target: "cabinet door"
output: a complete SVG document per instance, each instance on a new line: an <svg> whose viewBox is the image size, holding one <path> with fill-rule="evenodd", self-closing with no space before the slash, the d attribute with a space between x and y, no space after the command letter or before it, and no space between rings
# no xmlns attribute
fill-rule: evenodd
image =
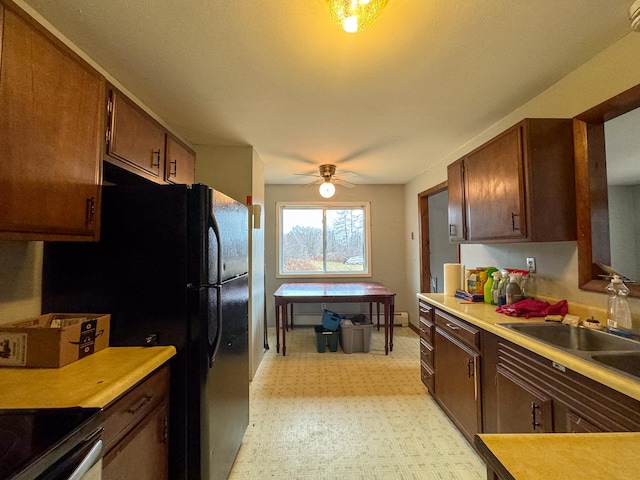
<svg viewBox="0 0 640 480"><path fill-rule="evenodd" d="M467 240L475 242L486 240L508 240L525 238L527 234L526 229L524 196L523 136L522 127L518 126L506 132L476 151L466 156L464 168L465 198L467 217Z"/></svg>
<svg viewBox="0 0 640 480"><path fill-rule="evenodd" d="M497 400L497 419L498 433L538 433L553 432L552 402L550 397L539 391L517 375L510 371L498 365L496 376Z"/></svg>
<svg viewBox="0 0 640 480"><path fill-rule="evenodd" d="M437 399L445 411L470 442L474 441L473 436L481 431L480 372L480 355L436 326L435 343L435 355L434 359L435 369L435 391Z"/></svg>
<svg viewBox="0 0 640 480"><path fill-rule="evenodd" d="M167 135L165 171L165 181L178 184L193 184L195 181L195 154L189 149L171 135Z"/></svg>
<svg viewBox="0 0 640 480"><path fill-rule="evenodd" d="M111 120L107 151L108 155L121 161L133 171L153 180L164 180L165 142L165 129L121 93L116 90L112 90L109 109L111 113Z"/></svg>
<svg viewBox="0 0 640 480"><path fill-rule="evenodd" d="M460 242L466 240L466 225L464 205L464 161L461 159L447 166L448 192L448 218L449 242Z"/></svg>
<svg viewBox="0 0 640 480"><path fill-rule="evenodd" d="M103 480L162 480L168 478L168 442L167 427L168 423L167 402L165 401L152 412L134 429L115 446L105 457L103 461Z"/></svg>
<svg viewBox="0 0 640 480"><path fill-rule="evenodd" d="M97 240L99 233L101 154L103 148L105 80L101 75L17 8L0 6L0 205L0 238L28 240Z"/></svg>

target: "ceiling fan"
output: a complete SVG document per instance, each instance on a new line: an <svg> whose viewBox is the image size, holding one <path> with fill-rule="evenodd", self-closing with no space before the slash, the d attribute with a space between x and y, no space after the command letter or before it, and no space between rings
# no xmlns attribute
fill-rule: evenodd
<svg viewBox="0 0 640 480"><path fill-rule="evenodd" d="M319 175L309 174L294 174L297 175L317 177L319 178L303 186L320 185L320 194L327 199L334 195L335 189L334 184L346 187L347 188L355 188L354 184L339 177L347 175L350 176L357 176L356 172L348 171L343 171L339 173L336 173L336 166L332 164L324 164L319 166Z"/></svg>

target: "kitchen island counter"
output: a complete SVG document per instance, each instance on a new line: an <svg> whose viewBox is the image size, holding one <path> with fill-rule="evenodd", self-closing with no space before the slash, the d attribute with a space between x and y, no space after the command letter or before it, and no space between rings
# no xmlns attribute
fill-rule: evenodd
<svg viewBox="0 0 640 480"><path fill-rule="evenodd" d="M161 347L110 347L60 368L0 368L0 409L37 408L94 407L103 408L168 361L176 354L175 348L171 346Z"/></svg>
<svg viewBox="0 0 640 480"><path fill-rule="evenodd" d="M490 478L492 473L497 474L497 478L505 480L563 479L579 480L608 479L608 480L640 478L640 457L637 453L640 448L640 433L631 432L621 433L539 434L480 434L475 437L474 443L487 464Z"/></svg>
<svg viewBox="0 0 640 480"><path fill-rule="evenodd" d="M522 322L531 323L544 321L541 317L527 319L520 317L513 317L498 313L495 306L483 302L471 303L444 294L418 293L418 298L438 308L539 355L624 394L636 400L640 400L640 382L630 377L590 362L568 352L545 344L535 339L500 326L505 323Z"/></svg>

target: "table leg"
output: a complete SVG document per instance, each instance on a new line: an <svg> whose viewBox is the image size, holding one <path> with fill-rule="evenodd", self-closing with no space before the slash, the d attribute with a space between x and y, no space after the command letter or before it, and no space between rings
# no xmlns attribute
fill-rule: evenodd
<svg viewBox="0 0 640 480"><path fill-rule="evenodd" d="M377 326L378 332L380 329L380 302L376 302L377 318Z"/></svg>
<svg viewBox="0 0 640 480"><path fill-rule="evenodd" d="M280 349L280 312L281 306L277 304L275 306L275 314L276 336L276 352L279 353Z"/></svg>
<svg viewBox="0 0 640 480"><path fill-rule="evenodd" d="M286 302L283 306L283 319L282 340L282 353L284 357L286 354L286 327L288 324L287 314L288 312L288 305Z"/></svg>
<svg viewBox="0 0 640 480"><path fill-rule="evenodd" d="M385 355L388 355L389 351L389 318L388 314L389 308L388 303L385 299L384 304L384 321L385 343Z"/></svg>
<svg viewBox="0 0 640 480"><path fill-rule="evenodd" d="M294 310L293 312L294 305L292 302L290 305L290 329L293 330L294 326Z"/></svg>
<svg viewBox="0 0 640 480"><path fill-rule="evenodd" d="M393 352L393 345L394 323L394 302L393 297L390 302L389 308L390 312L389 313L390 323L389 321L390 327L390 341L389 350Z"/></svg>

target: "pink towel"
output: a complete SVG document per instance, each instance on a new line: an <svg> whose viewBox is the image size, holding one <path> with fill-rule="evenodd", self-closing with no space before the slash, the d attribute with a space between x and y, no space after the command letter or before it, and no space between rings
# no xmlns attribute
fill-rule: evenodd
<svg viewBox="0 0 640 480"><path fill-rule="evenodd" d="M548 302L534 299L528 298L526 299L515 303L511 305L505 305L497 308L496 312L512 316L529 318L532 317L543 317L547 315L566 315L568 312L567 300L562 300L551 306Z"/></svg>

